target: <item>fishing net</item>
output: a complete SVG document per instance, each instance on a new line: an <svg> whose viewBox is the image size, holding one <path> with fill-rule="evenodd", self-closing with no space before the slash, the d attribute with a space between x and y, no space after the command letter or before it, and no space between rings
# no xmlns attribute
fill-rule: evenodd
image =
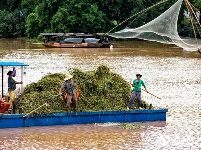
<svg viewBox="0 0 201 150"><path fill-rule="evenodd" d="M180 10L183 0L179 0L162 14L153 20L144 25L137 28L128 28L128 27L120 31L114 33L108 34L111 36L117 38L136 38L150 41L154 41L167 44L174 44L182 48L187 51L193 51L197 50L197 49L196 45L190 44L185 41L182 39L180 37L177 30L177 23Z"/></svg>

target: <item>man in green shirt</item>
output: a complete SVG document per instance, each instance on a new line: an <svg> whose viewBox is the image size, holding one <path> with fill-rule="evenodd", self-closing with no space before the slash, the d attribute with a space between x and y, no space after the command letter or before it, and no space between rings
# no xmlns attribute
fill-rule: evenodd
<svg viewBox="0 0 201 150"><path fill-rule="evenodd" d="M148 92L146 88L146 86L143 81L144 80L141 80L142 75L140 74L136 74L136 79L133 80L132 85L133 89L132 90L132 94L127 107L127 110L129 110L129 109L132 105L135 98L137 98L138 102L138 108L140 108L141 104L141 86L143 86L147 92Z"/></svg>

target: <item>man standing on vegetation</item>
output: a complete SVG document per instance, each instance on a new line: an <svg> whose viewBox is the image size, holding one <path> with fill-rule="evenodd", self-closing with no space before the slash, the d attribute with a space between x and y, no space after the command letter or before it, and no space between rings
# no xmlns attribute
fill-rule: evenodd
<svg viewBox="0 0 201 150"><path fill-rule="evenodd" d="M146 92L148 93L148 92L144 83L143 80L141 80L142 75L138 74L136 74L136 79L133 80L132 85L133 89L132 90L132 94L127 107L127 110L129 110L129 109L132 105L135 98L137 98L138 102L138 108L142 107L141 106L141 86L142 86L144 87Z"/></svg>
<svg viewBox="0 0 201 150"><path fill-rule="evenodd" d="M10 71L7 73L8 77L8 91L10 99L9 104L10 102L10 107L12 110L14 99L15 101L15 96L16 84L21 84L24 82L17 82L12 78L13 76L13 71Z"/></svg>
<svg viewBox="0 0 201 150"><path fill-rule="evenodd" d="M66 81L64 82L59 90L59 95L62 95L62 89L64 89L67 94L67 98L66 111L67 109L67 112L70 107L71 100L73 100L74 104L74 111L76 111L76 92L75 87L71 79L72 79L73 76L68 74L67 74L64 80Z"/></svg>

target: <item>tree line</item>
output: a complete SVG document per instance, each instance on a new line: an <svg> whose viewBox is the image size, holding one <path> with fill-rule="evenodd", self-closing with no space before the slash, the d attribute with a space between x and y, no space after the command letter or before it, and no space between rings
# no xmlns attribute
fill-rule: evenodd
<svg viewBox="0 0 201 150"><path fill-rule="evenodd" d="M127 18L136 13L154 4L159 2L161 0L0 0L0 37L10 38L21 37L35 38L42 32L82 33L105 33ZM138 18L132 22L132 19L118 27L116 31L124 28L127 26L134 28L152 20L161 14L177 1L175 0L169 0L169 1L158 6L152 9ZM191 36L193 32L190 24L190 20L185 17L184 12L186 9L183 4L179 18L178 25L178 30L181 36ZM201 0L192 0L191 2L201 11Z"/></svg>

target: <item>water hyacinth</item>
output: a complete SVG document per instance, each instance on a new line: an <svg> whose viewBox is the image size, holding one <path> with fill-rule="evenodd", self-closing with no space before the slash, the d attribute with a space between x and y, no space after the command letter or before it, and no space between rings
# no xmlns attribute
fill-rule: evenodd
<svg viewBox="0 0 201 150"><path fill-rule="evenodd" d="M119 75L110 71L110 70L107 66L101 65L96 70L87 72L83 72L78 69L73 69L71 73L73 76L72 80L76 86L76 89L79 93L79 97L77 103L77 112L86 111L94 111L117 110L125 110L127 104L131 93L130 89L130 85ZM28 113L33 110L37 108L45 103L49 104L33 113L39 115L43 114L47 115L52 113L65 112L66 110L66 105L62 97L58 96L58 90L64 81L65 74L56 73L54 74L46 75L40 80L36 83L33 83L27 86L24 91L20 98L19 105L23 113ZM133 108L138 104L135 101ZM145 104L144 100L142 103ZM62 92L65 93L65 91Z"/></svg>

